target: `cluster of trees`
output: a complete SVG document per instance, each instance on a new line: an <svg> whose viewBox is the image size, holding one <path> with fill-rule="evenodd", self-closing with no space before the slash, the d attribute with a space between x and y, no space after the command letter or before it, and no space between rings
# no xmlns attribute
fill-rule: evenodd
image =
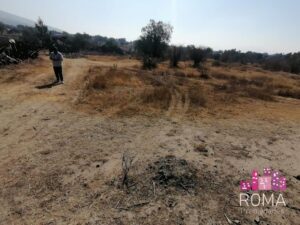
<svg viewBox="0 0 300 225"><path fill-rule="evenodd" d="M215 52L213 53L212 58L218 61L227 63L256 64L261 65L265 69L273 71L283 71L298 74L300 73L300 52L296 53L282 54L278 54L270 55L266 53L247 52L245 53L232 49L234 50L230 50Z"/></svg>
<svg viewBox="0 0 300 225"><path fill-rule="evenodd" d="M150 19L150 23L142 29L142 33L138 41L136 41L135 46L137 55L141 57L143 62L143 67L147 69L156 68L157 62L170 58L170 67L177 67L180 60L186 60L191 59L194 63L194 67L199 67L205 61L208 56L212 54L212 49L208 48L198 48L194 46L189 46L185 47L181 46L169 46L169 44L173 30L173 27L169 24L164 23L160 21L158 22Z"/></svg>
<svg viewBox="0 0 300 225"><path fill-rule="evenodd" d="M169 58L171 67L177 67L180 60L192 60L194 63L194 67L200 67L207 58L211 58L215 60L216 64L220 62L229 63L254 64L258 64L266 69L276 71L283 71L300 74L300 53L280 54L270 55L266 53L247 52L245 53L235 50L218 51L214 51L210 48L203 48L192 46L183 47L181 46L169 46L170 41L173 29L173 27L160 21L156 22L150 19L150 23L142 29L142 33L140 37L136 42L136 47L137 53L142 59L144 68L150 69L155 67L158 61L164 60L168 57Z"/></svg>
<svg viewBox="0 0 300 225"><path fill-rule="evenodd" d="M12 57L12 59L16 61L28 58L30 57L33 58L37 57L37 51L39 44L39 40L37 30L34 28L30 28L26 29L22 26L15 27L11 26L1 23L0 26L0 33L1 37L0 44L0 53L4 57ZM35 33L34 38L31 38L33 33Z"/></svg>
<svg viewBox="0 0 300 225"><path fill-rule="evenodd" d="M253 52L249 52L243 53L234 49L231 50L229 50L214 52L212 58L215 58L213 59L228 63L239 63L243 64L250 63L262 63L266 56L267 58L268 54L265 54Z"/></svg>
<svg viewBox="0 0 300 225"><path fill-rule="evenodd" d="M60 50L66 53L71 53L83 51L90 51L107 54L115 54L122 55L131 51L130 47L131 43L128 42L124 39L118 39L103 37L98 35L96 36L91 36L87 34L76 33L74 35L64 32L61 34L57 34L52 37L54 43L58 46Z"/></svg>
<svg viewBox="0 0 300 225"><path fill-rule="evenodd" d="M285 55L281 54L278 54L267 57L265 61L263 63L263 67L266 69L274 71L283 71L298 74L300 74L300 52L296 53L290 53Z"/></svg>

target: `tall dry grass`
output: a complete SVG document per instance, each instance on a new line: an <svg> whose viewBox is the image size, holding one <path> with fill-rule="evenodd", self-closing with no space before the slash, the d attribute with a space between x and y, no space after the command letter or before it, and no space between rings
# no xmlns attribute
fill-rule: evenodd
<svg viewBox="0 0 300 225"><path fill-rule="evenodd" d="M85 89L83 97L85 103L93 108L102 109L99 111L108 111L113 108L120 113L130 109L131 113L162 112L168 110L173 101L178 101L174 104L179 104L184 105L187 100L189 107L187 113L205 108L213 111L215 107L219 110L223 108L234 109L236 104L241 104L240 98L246 103L250 99L261 101L276 101L276 96L299 98L299 89L297 86L297 80L278 74L275 75L253 68L252 71L249 65L244 72L238 67L223 66L222 64L216 68L205 65L207 77L205 79L201 76L202 72L195 68L191 68L189 63L181 63L178 68L174 68L170 69L168 63L157 66L159 67L152 71L146 71L135 67L129 68L124 67L120 68L116 67L92 67L89 72L86 79L86 84L81 87Z"/></svg>

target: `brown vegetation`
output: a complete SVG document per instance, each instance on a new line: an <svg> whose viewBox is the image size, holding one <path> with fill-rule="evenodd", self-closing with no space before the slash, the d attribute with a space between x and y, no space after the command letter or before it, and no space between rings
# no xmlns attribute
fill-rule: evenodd
<svg viewBox="0 0 300 225"><path fill-rule="evenodd" d="M232 111L240 100L246 101L246 98L272 102L277 101L277 96L299 98L297 83L288 76L278 73L273 74L247 66L243 73L237 65L231 67L220 65L217 67L209 67L210 61L201 69L191 67L192 63L182 62L178 67L173 69L169 68L168 63L163 63L156 69L152 71L144 71L128 62L130 66L120 68L116 65L104 67L92 66L85 77L84 85L80 86L82 94L79 97L77 103L85 104L85 109L111 113L113 111L118 114L139 113L146 114L166 112L172 110L174 102L186 107L185 114L193 114L201 113L205 108L210 111L223 107L224 110L231 108Z"/></svg>

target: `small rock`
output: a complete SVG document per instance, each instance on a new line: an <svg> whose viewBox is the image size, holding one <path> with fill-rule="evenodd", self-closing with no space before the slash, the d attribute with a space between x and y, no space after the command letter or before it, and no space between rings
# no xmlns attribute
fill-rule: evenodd
<svg viewBox="0 0 300 225"><path fill-rule="evenodd" d="M207 147L208 152L208 156L209 154L210 156L214 155L214 151L212 147Z"/></svg>
<svg viewBox="0 0 300 225"><path fill-rule="evenodd" d="M258 217L254 220L255 224L259 225L257 224L260 224L260 218Z"/></svg>

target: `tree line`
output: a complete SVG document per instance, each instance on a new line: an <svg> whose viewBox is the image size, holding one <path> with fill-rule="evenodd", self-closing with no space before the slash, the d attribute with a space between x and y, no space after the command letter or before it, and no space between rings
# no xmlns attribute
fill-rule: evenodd
<svg viewBox="0 0 300 225"><path fill-rule="evenodd" d="M127 42L126 39L117 39L104 37L99 35L93 36L83 33L70 34L66 32L60 32L50 31L40 18L34 27L22 26L13 27L0 23L0 34L2 34L5 30L12 33L19 34L19 48L34 50L45 49L50 49L54 46L58 47L60 51L67 53L74 53L83 51L88 52L95 52L103 54L117 54L121 55L128 54L135 56L141 59L143 63L143 67L147 69L151 69L156 67L157 63L169 59L171 67L177 67L179 62L183 60L193 60L193 67L200 67L209 58L214 59L214 65L219 65L223 63L257 64L268 70L277 71L283 71L298 74L300 74L300 52L296 53L282 54L275 54L271 55L266 53L248 52L242 52L235 49L222 51L214 51L210 48L204 47L197 47L193 45L187 46L175 46L170 44L173 28L171 25L160 21L150 20L149 24L142 28L140 37L135 42Z"/></svg>
<svg viewBox="0 0 300 225"><path fill-rule="evenodd" d="M193 67L199 67L209 58L214 59L214 65L220 65L221 62L226 63L255 64L260 65L265 69L275 71L283 71L298 74L300 74L300 53L278 54L270 55L266 53L248 52L244 53L235 49L222 51L214 51L210 48L190 46L185 47L181 46L170 46L168 45L170 41L173 29L173 27L160 21L158 22L151 20L149 24L142 29L142 33L139 39L136 43L137 54L142 57L143 65L146 68L151 68L155 67L157 62L169 58L171 67L177 67L180 60L193 60Z"/></svg>

